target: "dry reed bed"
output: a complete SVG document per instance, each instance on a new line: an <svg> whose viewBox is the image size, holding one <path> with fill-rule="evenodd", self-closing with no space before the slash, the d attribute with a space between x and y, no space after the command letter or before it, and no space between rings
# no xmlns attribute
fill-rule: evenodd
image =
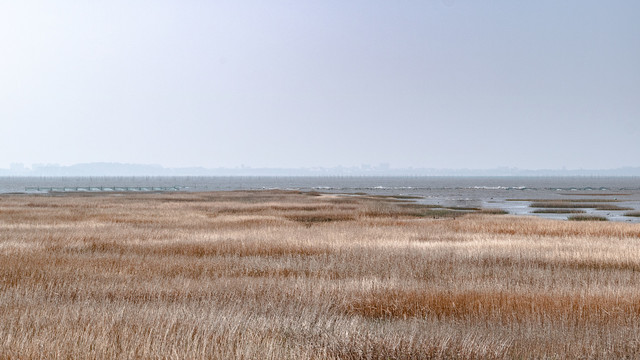
<svg viewBox="0 0 640 360"><path fill-rule="evenodd" d="M268 191L184 194L1 196L0 206L0 358L219 358L271 359L552 358L631 358L640 356L640 225L618 223L570 222L480 214L442 213L442 217L391 199Z"/></svg>

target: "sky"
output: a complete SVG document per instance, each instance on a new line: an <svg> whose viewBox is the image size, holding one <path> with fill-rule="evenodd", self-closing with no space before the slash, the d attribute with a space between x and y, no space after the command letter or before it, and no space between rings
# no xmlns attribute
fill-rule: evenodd
<svg viewBox="0 0 640 360"><path fill-rule="evenodd" d="M640 1L549 0L529 1L497 0L286 0L121 0L99 1L63 0L0 0L0 169L13 163L66 165L91 162L158 164L167 167L329 167L387 163L394 167L454 168L595 169L640 166Z"/></svg>

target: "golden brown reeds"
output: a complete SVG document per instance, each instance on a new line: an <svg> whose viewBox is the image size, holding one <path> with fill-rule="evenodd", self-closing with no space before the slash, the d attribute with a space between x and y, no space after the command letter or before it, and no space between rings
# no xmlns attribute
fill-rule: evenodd
<svg viewBox="0 0 640 360"><path fill-rule="evenodd" d="M403 359L622 358L640 357L640 225L605 222L578 223L523 217L470 214L453 210L407 204L387 198L273 191L245 192L53 196L7 195L0 197L0 358L40 359L85 358L293 359ZM443 216L429 217L431 211L445 211Z"/></svg>

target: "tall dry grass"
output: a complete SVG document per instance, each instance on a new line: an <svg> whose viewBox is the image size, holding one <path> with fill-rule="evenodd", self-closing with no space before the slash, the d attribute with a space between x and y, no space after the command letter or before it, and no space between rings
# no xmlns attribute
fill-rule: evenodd
<svg viewBox="0 0 640 360"><path fill-rule="evenodd" d="M0 196L0 358L96 358L273 359L576 358L639 358L640 354L640 226L620 223L570 222L480 214L438 214L388 199L265 191L188 194L88 195L42 196L12 195Z"/></svg>

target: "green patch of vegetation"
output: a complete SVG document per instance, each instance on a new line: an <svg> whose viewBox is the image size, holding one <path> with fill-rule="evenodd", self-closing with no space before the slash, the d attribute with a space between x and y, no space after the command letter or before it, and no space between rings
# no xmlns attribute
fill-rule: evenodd
<svg viewBox="0 0 640 360"><path fill-rule="evenodd" d="M628 212L624 214L625 216L632 217L640 217L640 211L634 211L632 212Z"/></svg>
<svg viewBox="0 0 640 360"><path fill-rule="evenodd" d="M552 201L548 202L534 202L530 204L530 207L535 208L585 208L603 210L633 210L633 208L623 207L616 205L605 203L583 203L581 202L577 203L561 201Z"/></svg>
<svg viewBox="0 0 640 360"><path fill-rule="evenodd" d="M571 196L628 196L632 194L626 193L591 193L587 194L583 193L563 193L560 195Z"/></svg>
<svg viewBox="0 0 640 360"><path fill-rule="evenodd" d="M574 215L568 217L568 220L573 221L608 221L608 218L604 217L605 216L591 215Z"/></svg>
<svg viewBox="0 0 640 360"><path fill-rule="evenodd" d="M581 214L586 212L584 210L576 209L537 209L539 210L535 210L531 213L540 214Z"/></svg>
<svg viewBox="0 0 640 360"><path fill-rule="evenodd" d="M505 210L496 208L492 208L488 209L482 209L477 212L483 214L500 215L504 215L509 214L509 212Z"/></svg>
<svg viewBox="0 0 640 360"><path fill-rule="evenodd" d="M515 199L507 199L504 201L515 201L538 202L543 202L566 203L598 203L602 202L604 203L615 202L619 202L622 200L612 199L523 199L517 198Z"/></svg>
<svg viewBox="0 0 640 360"><path fill-rule="evenodd" d="M629 210L633 210L633 208L614 205L608 204L605 204L601 205L593 207L594 209L603 210L611 210L618 211Z"/></svg>

